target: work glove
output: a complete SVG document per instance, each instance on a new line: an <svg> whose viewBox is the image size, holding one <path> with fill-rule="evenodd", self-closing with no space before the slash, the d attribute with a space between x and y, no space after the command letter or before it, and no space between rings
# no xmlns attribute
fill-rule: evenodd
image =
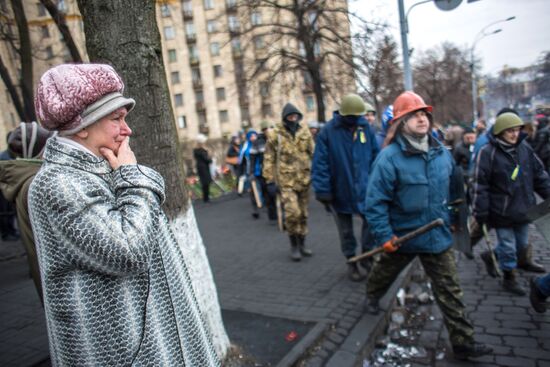
<svg viewBox="0 0 550 367"><path fill-rule="evenodd" d="M275 197L279 191L277 185L273 182L271 182L267 184L266 187L268 193L271 197Z"/></svg>
<svg viewBox="0 0 550 367"><path fill-rule="evenodd" d="M385 242L382 246L385 252L390 253L397 251L399 248L399 246L394 245L395 240L397 240L397 238L394 234L391 239Z"/></svg>

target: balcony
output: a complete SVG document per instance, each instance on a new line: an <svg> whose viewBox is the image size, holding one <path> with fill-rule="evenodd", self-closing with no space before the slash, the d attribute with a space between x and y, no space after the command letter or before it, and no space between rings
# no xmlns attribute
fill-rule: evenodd
<svg viewBox="0 0 550 367"><path fill-rule="evenodd" d="M206 110L204 101L197 101L195 104L197 112L198 111L204 111Z"/></svg>
<svg viewBox="0 0 550 367"><path fill-rule="evenodd" d="M186 36L186 40L188 44L192 44L196 43L197 39L196 38L196 34L187 34Z"/></svg>
<svg viewBox="0 0 550 367"><path fill-rule="evenodd" d="M197 79L192 81L193 87L195 89L201 89L203 85L201 79Z"/></svg>
<svg viewBox="0 0 550 367"><path fill-rule="evenodd" d="M210 134L209 133L209 127L205 124L200 124L199 127L199 133L206 135Z"/></svg>
<svg viewBox="0 0 550 367"><path fill-rule="evenodd" d="M249 104L249 98L246 96L240 96L239 99L239 103L241 107L247 107Z"/></svg>
<svg viewBox="0 0 550 367"><path fill-rule="evenodd" d="M234 59L239 59L243 57L243 53L242 50L238 49L234 49L233 48L232 53Z"/></svg>
<svg viewBox="0 0 550 367"><path fill-rule="evenodd" d="M192 20L193 18L193 11L191 10L183 10L183 19L186 20Z"/></svg>
<svg viewBox="0 0 550 367"><path fill-rule="evenodd" d="M238 9L237 10L237 5L236 1L226 1L226 12L229 13L236 13Z"/></svg>
<svg viewBox="0 0 550 367"><path fill-rule="evenodd" d="M190 55L189 60L191 66L195 66L199 64L200 62L198 56L191 56Z"/></svg>

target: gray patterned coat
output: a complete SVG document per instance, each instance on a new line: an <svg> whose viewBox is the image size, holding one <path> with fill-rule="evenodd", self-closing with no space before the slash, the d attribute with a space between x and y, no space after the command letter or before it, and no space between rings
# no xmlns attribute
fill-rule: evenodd
<svg viewBox="0 0 550 367"><path fill-rule="evenodd" d="M164 198L164 183L162 177L152 169L136 165L127 165L113 171L105 160L50 138L45 151L45 162L30 187L29 204L32 224L36 240L41 271L52 364L58 366L217 366L220 364L196 301L185 262L160 206Z"/></svg>

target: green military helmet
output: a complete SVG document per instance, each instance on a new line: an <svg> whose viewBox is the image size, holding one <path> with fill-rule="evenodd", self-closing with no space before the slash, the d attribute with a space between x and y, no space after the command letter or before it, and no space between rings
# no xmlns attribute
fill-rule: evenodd
<svg viewBox="0 0 550 367"><path fill-rule="evenodd" d="M497 136L506 130L511 128L523 126L524 124L522 120L514 113L508 112L502 114L498 116L495 122L493 129L493 135Z"/></svg>
<svg viewBox="0 0 550 367"><path fill-rule="evenodd" d="M351 116L349 115L357 116L361 116L366 114L367 110L367 106L363 99L359 95L355 94L348 94L342 98L339 111L340 115L345 116Z"/></svg>
<svg viewBox="0 0 550 367"><path fill-rule="evenodd" d="M376 113L376 109L370 104L367 102L365 102L366 113L367 112L372 112Z"/></svg>
<svg viewBox="0 0 550 367"><path fill-rule="evenodd" d="M262 122L261 120L260 126L260 130L268 129L269 127L269 122L264 120Z"/></svg>

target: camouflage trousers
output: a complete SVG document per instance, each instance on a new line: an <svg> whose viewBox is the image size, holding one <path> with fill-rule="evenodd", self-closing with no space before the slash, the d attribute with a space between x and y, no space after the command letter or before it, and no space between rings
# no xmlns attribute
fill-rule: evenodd
<svg viewBox="0 0 550 367"><path fill-rule="evenodd" d="M414 253L383 253L375 262L367 280L367 296L371 299L379 299L383 296L402 270L418 255L425 271L430 279L435 298L443 314L445 324L449 333L451 344L456 347L473 341L473 335L474 331L472 326L465 316L465 306L462 300L463 294L458 279L456 265L452 248L438 254Z"/></svg>
<svg viewBox="0 0 550 367"><path fill-rule="evenodd" d="M290 189L281 189L281 200L284 210L284 222L285 228L289 235L298 235L305 236L307 232L308 204L309 200L309 188L304 189L306 190L298 191Z"/></svg>

